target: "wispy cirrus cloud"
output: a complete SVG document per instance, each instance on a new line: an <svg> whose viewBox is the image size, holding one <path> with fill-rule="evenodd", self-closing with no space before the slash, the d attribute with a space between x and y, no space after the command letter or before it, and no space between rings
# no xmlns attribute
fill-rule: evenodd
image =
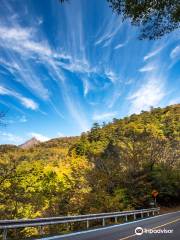
<svg viewBox="0 0 180 240"><path fill-rule="evenodd" d="M22 105L27 108L33 110L37 110L39 107L37 103L33 100L29 98L25 97L18 93L13 90L5 88L6 87L0 86L0 95L6 95L11 96L19 100Z"/></svg>
<svg viewBox="0 0 180 240"><path fill-rule="evenodd" d="M113 48L116 50L121 48L125 46L127 44L125 43L121 43L117 45Z"/></svg>
<svg viewBox="0 0 180 240"><path fill-rule="evenodd" d="M119 48L125 47L129 40L127 39L126 41L118 44L114 47L114 50L121 49Z"/></svg>
<svg viewBox="0 0 180 240"><path fill-rule="evenodd" d="M73 118L81 131L86 131L89 129L89 125L87 120L86 115L82 109L78 96L75 95L71 88L66 82L67 82L67 78L63 71L60 69L58 67L54 61L50 60L49 63L48 67L48 71L50 74L52 79L57 83L62 95L62 97L67 108L70 114Z"/></svg>
<svg viewBox="0 0 180 240"><path fill-rule="evenodd" d="M152 71L156 69L156 67L154 63L150 63L152 64L148 64L143 67L139 69L139 72L148 72Z"/></svg>
<svg viewBox="0 0 180 240"><path fill-rule="evenodd" d="M105 69L105 74L108 79L113 83L117 82L119 79L119 78L115 72L110 69Z"/></svg>
<svg viewBox="0 0 180 240"><path fill-rule="evenodd" d="M8 53L6 59L0 59L3 67L10 71L13 76L15 80L19 82L30 90L35 94L37 94L40 98L47 99L49 98L49 90L45 87L41 78L37 74L35 69L33 60L37 61L38 58L41 61L52 54L52 52L48 45L45 41L38 41L36 36L36 32L34 28L23 28L18 25L6 26L0 25L0 46Z"/></svg>
<svg viewBox="0 0 180 240"><path fill-rule="evenodd" d="M2 58L0 58L0 63L2 68L3 66L5 68L13 74L14 74L15 71L20 71L21 69L21 67L15 62L9 62L6 60Z"/></svg>
<svg viewBox="0 0 180 240"><path fill-rule="evenodd" d="M31 53L32 54L36 54L40 56L40 57L44 56L43 57L52 55L52 52L48 45L45 41L43 42L35 41L35 29L31 28L23 28L17 25L12 27L0 25L0 45L4 45L2 46L5 47L15 51L25 56Z"/></svg>
<svg viewBox="0 0 180 240"><path fill-rule="evenodd" d="M19 26L15 26L11 27L0 26L0 45L12 52L14 52L27 59L30 61L34 58L36 63L40 66L41 65L46 68L52 80L58 84L65 104L73 118L75 119L79 126L83 131L89 129L85 114L80 111L81 107L79 102L73 100L74 97L72 91L68 90L65 82L64 82L66 78L63 72L63 70L71 72L75 74L81 74L80 78L84 78L85 75L93 73L96 73L96 67L91 67L84 54L83 58L79 58L79 56L75 54L70 56L64 53L60 54L50 48L47 42L39 39L36 35L36 31L33 27L29 28L23 28ZM62 115L54 104L50 98L50 94L49 90L44 85L43 81L39 77L36 71L36 67L30 62L25 61L21 61L18 57L14 57L15 55L11 53L11 62L5 65L4 61L4 65L8 70L12 64L16 62L17 65L22 67L19 69L15 69L13 68L11 72L15 77L19 81L30 90L32 90L33 94L37 94L41 98L48 101L50 105L59 116L62 117ZM22 104L30 108L36 108L30 100L16 95L16 97L20 100ZM88 84L88 81L84 81L84 97L90 89L90 84ZM9 33L6 36L5 32Z"/></svg>
<svg viewBox="0 0 180 240"><path fill-rule="evenodd" d="M155 107L159 104L166 94L164 86L164 80L151 77L127 98L130 101L131 105L129 113L138 113L142 111L143 110L148 110L151 106Z"/></svg>
<svg viewBox="0 0 180 240"><path fill-rule="evenodd" d="M63 86L64 92L63 97L67 107L71 115L78 125L79 128L81 132L85 132L85 131L89 130L90 126L86 117L86 115L83 110L81 105L77 97L78 96L73 96L73 92L71 95L67 93L70 91L70 90L67 85L65 87L65 85ZM71 97L72 96L74 97Z"/></svg>
<svg viewBox="0 0 180 240"><path fill-rule="evenodd" d="M175 58L180 58L180 45L177 46L171 51L170 56L173 60Z"/></svg>
<svg viewBox="0 0 180 240"><path fill-rule="evenodd" d="M144 61L145 61L155 56L159 53L160 53L160 52L163 48L163 46L159 47L158 48L154 50L149 52L148 54L144 56Z"/></svg>
<svg viewBox="0 0 180 240"><path fill-rule="evenodd" d="M106 47L111 44L112 41L115 35L118 33L122 26L122 23L120 19L118 19L114 16L113 15L110 21L107 22L109 23L104 24L104 28L102 28L103 33L102 31L97 39L96 38L95 45L103 45L101 46Z"/></svg>
<svg viewBox="0 0 180 240"><path fill-rule="evenodd" d="M83 78L83 83L84 93L84 97L85 95L86 97L89 92L91 88L91 86L88 79L87 78Z"/></svg>
<svg viewBox="0 0 180 240"><path fill-rule="evenodd" d="M46 68L51 75L51 79L59 83L63 81L64 77L61 70L63 68L69 71L76 72L87 72L91 71L89 68L88 63L85 62L83 66L79 63L75 60L71 61L71 57L68 56L63 53L59 54L52 50L45 41L36 41L37 38L35 34L36 33L35 29L26 29L16 26L11 28L7 27L0 27L0 34L1 32L0 42L4 47L19 54L21 56L31 59L35 58L35 61L40 65L46 66ZM62 115L57 108L49 98L49 89L45 88L43 83L36 72L34 66L30 63L26 61L19 61L19 59L13 55L12 54L11 63L3 63L8 70L14 61L19 66L23 66L14 74L14 68L12 72L20 82L31 90L33 90L33 94L37 93L39 97L45 100L48 100L50 105L61 118ZM28 108L35 109L39 106L29 99L25 98L19 94L14 94L12 91L7 93L17 98L20 100L22 104ZM70 101L65 102L73 116L77 119L79 114L75 114L76 107L71 107ZM66 95L65 101L70 98L66 92ZM67 63L61 61L62 59L67 61ZM5 40L6 42L5 46L4 43ZM4 33L7 32L7 35ZM61 68L60 70L59 65ZM1 41L3 39L4 41Z"/></svg>
<svg viewBox="0 0 180 240"><path fill-rule="evenodd" d="M82 131L89 129L89 125L80 102L77 97L75 92L67 86L64 71L67 71L77 75L80 80L82 81L85 98L89 91L97 90L102 84L95 82L88 80L92 78L91 74L97 78L103 74L113 83L119 79L111 69L104 73L98 69L97 65L92 65L86 55L84 34L83 32L81 10L77 17L79 20L78 29L74 30L74 21L68 17L67 23L70 30L71 29L69 38L71 39L71 45L67 45L66 54L62 49L60 54L57 49L53 49L46 39L44 39L43 34L39 32L35 25L31 25L31 27L23 27L15 22L9 26L0 24L0 45L5 49L7 49L9 57L8 61L4 62L4 67L8 70L10 70L15 80L19 82L35 95L44 101L47 101L50 106L61 118L63 116L57 106L52 102L54 102L51 98L51 89L46 84L48 82L43 80L43 76L40 77L36 69L37 66L45 68L49 75L52 81L56 82L59 88L59 91L69 112L79 126ZM103 36L99 36L99 44L109 44L121 27L120 21L118 21L118 27L114 27L113 23L117 19L113 17L112 22L109 26L107 34L104 32ZM28 104L27 99L21 98L21 104L29 106L33 103ZM66 15L69 16L69 10Z"/></svg>

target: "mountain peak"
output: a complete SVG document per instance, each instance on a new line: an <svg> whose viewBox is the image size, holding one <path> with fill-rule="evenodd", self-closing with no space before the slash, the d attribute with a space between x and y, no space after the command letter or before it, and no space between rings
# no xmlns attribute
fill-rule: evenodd
<svg viewBox="0 0 180 240"><path fill-rule="evenodd" d="M30 139L24 143L18 146L21 147L19 148L26 149L31 148L35 146L41 142L34 137Z"/></svg>

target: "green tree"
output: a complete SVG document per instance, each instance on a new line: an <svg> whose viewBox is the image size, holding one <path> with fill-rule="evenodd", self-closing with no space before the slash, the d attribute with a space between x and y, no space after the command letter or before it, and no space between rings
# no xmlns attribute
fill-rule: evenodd
<svg viewBox="0 0 180 240"><path fill-rule="evenodd" d="M153 0L145 1L147 0L139 1L141 0L136 1L132 0L108 0L113 10L118 14L122 15L123 20L130 19L132 25L136 25L136 26L140 27L140 39L156 39L161 37L168 33L172 32L174 30L179 27L180 15L180 2L177 0L158 0L160 1Z"/></svg>

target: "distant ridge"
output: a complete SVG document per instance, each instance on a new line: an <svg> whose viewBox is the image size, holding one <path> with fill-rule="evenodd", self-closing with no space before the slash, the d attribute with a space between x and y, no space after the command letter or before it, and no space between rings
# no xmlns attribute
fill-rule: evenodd
<svg viewBox="0 0 180 240"><path fill-rule="evenodd" d="M31 148L39 144L40 143L42 143L34 137L24 143L18 146L21 147L19 148L26 149Z"/></svg>

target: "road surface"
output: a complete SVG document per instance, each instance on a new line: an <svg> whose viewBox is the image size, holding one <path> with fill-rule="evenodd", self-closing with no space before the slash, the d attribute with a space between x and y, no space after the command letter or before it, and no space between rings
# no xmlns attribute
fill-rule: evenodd
<svg viewBox="0 0 180 240"><path fill-rule="evenodd" d="M69 234L62 236L57 236L53 237L43 238L45 240L176 240L180 239L180 211L171 213L161 215L140 220L133 222L125 223L120 225L116 225L103 228L90 230L76 233ZM142 227L145 232L147 228L156 231L165 231L169 233L142 233L142 235L136 235L134 230L138 227Z"/></svg>

